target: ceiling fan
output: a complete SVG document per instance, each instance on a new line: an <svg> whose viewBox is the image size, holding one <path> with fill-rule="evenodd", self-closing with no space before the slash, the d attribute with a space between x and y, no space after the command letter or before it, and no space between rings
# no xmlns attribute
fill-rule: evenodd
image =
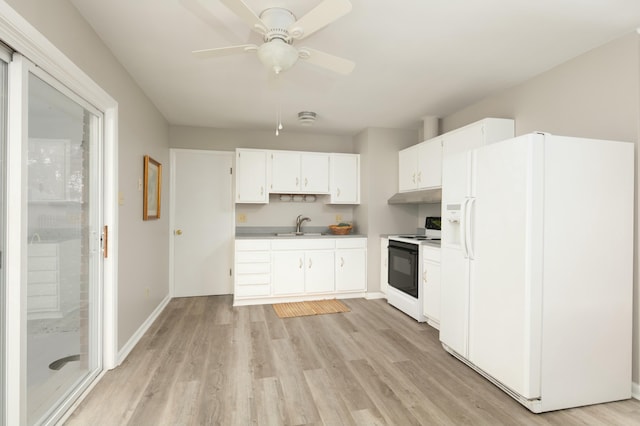
<svg viewBox="0 0 640 426"><path fill-rule="evenodd" d="M288 70L300 59L317 66L345 75L350 74L356 64L352 61L306 47L297 48L293 46L294 41L306 38L349 12L352 7L348 0L325 0L297 21L293 13L286 9L278 7L274 7L263 10L258 17L243 0L219 0L226 6L248 24L251 28L263 36L264 43L259 46L252 44L241 45L192 51L195 56L206 58L224 56L239 53L256 52L262 63L276 74Z"/></svg>

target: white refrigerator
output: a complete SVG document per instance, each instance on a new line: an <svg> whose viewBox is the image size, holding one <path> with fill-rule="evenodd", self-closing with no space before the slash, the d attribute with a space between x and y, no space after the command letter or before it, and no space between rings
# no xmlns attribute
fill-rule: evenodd
<svg viewBox="0 0 640 426"><path fill-rule="evenodd" d="M630 143L565 137L534 133L496 143L465 153L466 170L454 179L443 180L442 274L440 339L445 349L482 374L532 411L540 412L631 398L632 336L634 187L634 145ZM449 160L458 165L460 158L444 158L443 177ZM455 194L466 194L456 199Z"/></svg>

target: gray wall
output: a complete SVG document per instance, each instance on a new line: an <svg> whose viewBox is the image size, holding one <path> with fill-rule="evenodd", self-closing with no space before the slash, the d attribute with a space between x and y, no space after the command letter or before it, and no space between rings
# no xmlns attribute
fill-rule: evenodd
<svg viewBox="0 0 640 426"><path fill-rule="evenodd" d="M50 41L117 101L119 106L119 190L124 203L119 207L118 300L118 348L122 347L169 293L168 272L169 237L168 214L162 214L160 220L144 222L142 218L142 192L138 190L138 180L143 175L143 155L148 154L168 168L168 123L72 5L66 0L9 0L6 2L27 20ZM161 210L168 213L168 192L164 190ZM163 175L163 188L169 188L168 172Z"/></svg>
<svg viewBox="0 0 640 426"><path fill-rule="evenodd" d="M445 132L488 116L514 118L517 136L534 131L543 131L561 135L620 140L638 143L639 136L640 96L639 36L635 32L573 59L525 83L485 99L446 117L442 121L442 128ZM634 306L633 381L640 384L640 288L638 280L638 215L640 211L637 194L640 183L636 172L636 199L634 283ZM615 247L594 247L594 250L615 250ZM636 166L638 163L638 151L636 147ZM606 228L597 231L606 233ZM595 230L584 230L589 233Z"/></svg>
<svg viewBox="0 0 640 426"><path fill-rule="evenodd" d="M380 234L415 233L418 205L387 205L387 200L398 191L398 151L412 145L418 144L418 130L412 130L369 128L357 135L355 139L355 149L361 156L361 204L354 209L354 218L359 227L359 231L368 236L368 269L367 273L368 291L373 292L380 290Z"/></svg>

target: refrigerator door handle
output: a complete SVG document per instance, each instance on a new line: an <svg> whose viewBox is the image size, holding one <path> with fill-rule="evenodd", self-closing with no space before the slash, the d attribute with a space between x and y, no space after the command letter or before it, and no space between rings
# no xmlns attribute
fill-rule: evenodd
<svg viewBox="0 0 640 426"><path fill-rule="evenodd" d="M475 257L473 246L472 235L473 231L472 218L473 213L472 210L475 206L476 198L469 198L465 212L467 216L465 222L467 227L465 231L465 235L466 243L465 243L468 256L472 261Z"/></svg>
<svg viewBox="0 0 640 426"><path fill-rule="evenodd" d="M468 198L465 198L461 206L460 217L460 242L463 253L465 259L469 257L468 249L467 244L467 204L469 200Z"/></svg>

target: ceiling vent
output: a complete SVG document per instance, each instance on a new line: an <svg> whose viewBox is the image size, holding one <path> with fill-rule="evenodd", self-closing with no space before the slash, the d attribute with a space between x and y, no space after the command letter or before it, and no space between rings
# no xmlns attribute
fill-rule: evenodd
<svg viewBox="0 0 640 426"><path fill-rule="evenodd" d="M315 112L307 111L302 111L298 113L298 122L302 125L307 126L311 126L316 120L317 116Z"/></svg>

